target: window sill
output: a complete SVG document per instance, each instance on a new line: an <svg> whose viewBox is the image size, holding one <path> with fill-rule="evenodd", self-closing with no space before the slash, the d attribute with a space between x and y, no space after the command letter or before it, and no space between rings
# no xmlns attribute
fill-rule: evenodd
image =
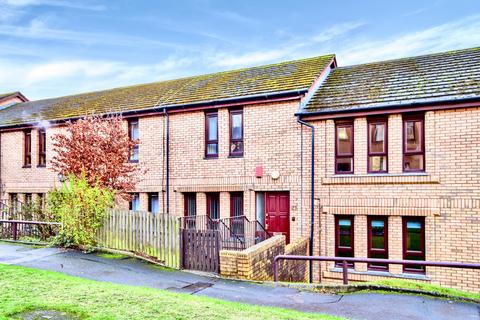
<svg viewBox="0 0 480 320"><path fill-rule="evenodd" d="M23 165L22 168L30 168L33 166L29 165Z"/></svg>
<svg viewBox="0 0 480 320"><path fill-rule="evenodd" d="M243 158L243 154L241 155L229 155L228 158Z"/></svg>
<svg viewBox="0 0 480 320"><path fill-rule="evenodd" d="M139 163L139 160L129 160L129 163Z"/></svg>
<svg viewBox="0 0 480 320"><path fill-rule="evenodd" d="M424 172L411 172L409 173L392 174L386 173L376 173L359 175L357 174L340 174L332 175L322 179L322 184L327 185L335 185L358 184L436 184L440 183L440 177L436 175L431 175Z"/></svg>
<svg viewBox="0 0 480 320"><path fill-rule="evenodd" d="M406 279L417 280L422 280L427 281L432 280L424 274L407 273L395 274L391 273L388 271L377 271L373 270L363 271L357 271L352 269L348 269L348 273L350 274L361 275L365 275L381 277L386 277ZM344 273L343 272L342 268L335 267L330 269L330 272L338 274Z"/></svg>
<svg viewBox="0 0 480 320"><path fill-rule="evenodd" d="M37 168L46 168L46 165L42 164L43 165L37 165Z"/></svg>
<svg viewBox="0 0 480 320"><path fill-rule="evenodd" d="M206 156L202 159L207 160L214 160L220 158L217 156L207 156L209 157Z"/></svg>

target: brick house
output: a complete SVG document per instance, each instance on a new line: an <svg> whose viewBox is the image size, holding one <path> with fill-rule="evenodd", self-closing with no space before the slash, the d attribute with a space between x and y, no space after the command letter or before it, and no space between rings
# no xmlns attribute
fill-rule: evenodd
<svg viewBox="0 0 480 320"><path fill-rule="evenodd" d="M316 229L315 253L321 255L440 261L480 262L480 171L478 166L480 145L480 48L472 49L345 67L336 68L297 114L303 120L314 125L316 138L316 186L315 199L318 212ZM479 290L480 274L474 271L427 268L426 273L423 268L377 265L358 264L354 265L355 273L350 275L351 279L369 280L394 274L399 277L419 279L431 279L446 285ZM340 279L342 274L331 264L323 264L322 277Z"/></svg>
<svg viewBox="0 0 480 320"><path fill-rule="evenodd" d="M141 140L131 159L148 168L129 205L131 209L168 212L177 215L208 215L213 218L243 215L261 221L270 232L285 234L290 241L309 235L313 211L313 253L334 256L377 257L478 262L480 233L480 172L476 165L480 148L479 132L480 94L480 48L338 68L334 54L271 65L44 100L19 103L0 110L0 193L5 202L40 197L59 183L56 174L48 169L52 155L50 137L63 129L64 120L78 118L92 111L97 113L122 112L131 135ZM419 269L355 264L351 280L367 280L395 276L438 282L453 286L478 290L479 276L475 272L441 269ZM316 278L341 279L337 268L331 264L316 265ZM311 130L308 125L315 128L313 209L311 203Z"/></svg>

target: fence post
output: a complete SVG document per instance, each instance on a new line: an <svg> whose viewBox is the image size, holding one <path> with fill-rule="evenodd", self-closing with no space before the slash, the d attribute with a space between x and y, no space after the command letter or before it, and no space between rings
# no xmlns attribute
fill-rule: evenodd
<svg viewBox="0 0 480 320"><path fill-rule="evenodd" d="M16 241L17 239L17 224L16 222L12 222L12 232L13 240Z"/></svg>
<svg viewBox="0 0 480 320"><path fill-rule="evenodd" d="M343 283L344 285L348 285L348 265L346 260L344 260L342 264L343 279Z"/></svg>

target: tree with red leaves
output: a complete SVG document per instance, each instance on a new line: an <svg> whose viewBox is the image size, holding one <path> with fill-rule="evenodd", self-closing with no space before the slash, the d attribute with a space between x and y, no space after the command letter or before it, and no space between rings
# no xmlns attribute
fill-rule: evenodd
<svg viewBox="0 0 480 320"><path fill-rule="evenodd" d="M51 162L53 170L65 176L74 175L79 178L85 173L88 183L116 191L118 195L128 198L126 192L134 190L135 186L139 181L139 176L142 172L138 164L129 162L131 150L140 141L132 141L125 126L121 116L114 115L106 117L88 116L77 121L68 123L66 132L53 135L53 146L54 156Z"/></svg>

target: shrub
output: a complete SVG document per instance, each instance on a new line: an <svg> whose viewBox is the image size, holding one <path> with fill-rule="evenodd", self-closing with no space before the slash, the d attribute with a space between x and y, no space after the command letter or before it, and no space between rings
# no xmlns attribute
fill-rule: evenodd
<svg viewBox="0 0 480 320"><path fill-rule="evenodd" d="M101 227L104 217L108 209L114 206L115 192L102 187L97 183L92 185L88 180L84 173L77 177L73 174L68 176L67 180L61 187L49 192L48 201L49 210L62 225L60 233L57 239L57 244L63 245L69 247L78 247L86 249L96 245L96 234L99 227Z"/></svg>

